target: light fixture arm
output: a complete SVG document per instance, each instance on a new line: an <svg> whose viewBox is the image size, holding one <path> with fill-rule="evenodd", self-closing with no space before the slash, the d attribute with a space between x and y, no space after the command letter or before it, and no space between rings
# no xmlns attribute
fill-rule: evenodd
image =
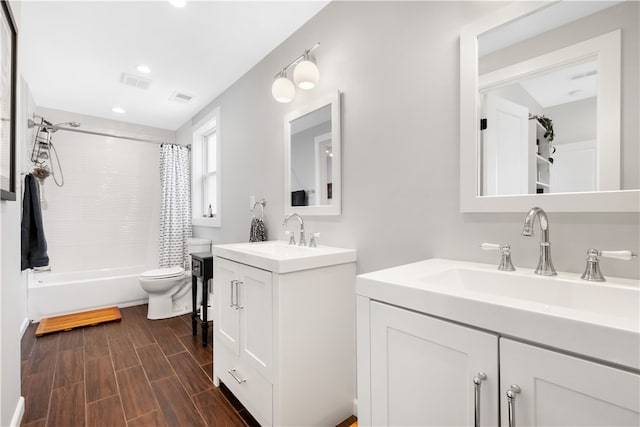
<svg viewBox="0 0 640 427"><path fill-rule="evenodd" d="M307 50L305 50L303 54L302 54L292 61L287 65L279 72L273 77L276 78L284 76L288 70L289 69L303 60L308 59L310 54L320 46L320 43L318 42L311 48Z"/></svg>

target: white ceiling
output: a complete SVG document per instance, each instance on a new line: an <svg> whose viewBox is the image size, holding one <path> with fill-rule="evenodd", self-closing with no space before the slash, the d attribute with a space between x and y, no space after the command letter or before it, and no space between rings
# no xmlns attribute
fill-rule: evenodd
<svg viewBox="0 0 640 427"><path fill-rule="evenodd" d="M325 6L329 1L298 0L284 2L262 1L187 1L185 8L176 8L166 1L43 1L23 2L20 27L22 72L38 106L62 110L173 130L177 129L220 94ZM148 91L120 83L123 72L151 79ZM169 97L177 90L195 96L189 103L170 101ZM135 69L140 63L149 66L152 73L144 74ZM111 111L114 106L125 108L126 114L118 114Z"/></svg>

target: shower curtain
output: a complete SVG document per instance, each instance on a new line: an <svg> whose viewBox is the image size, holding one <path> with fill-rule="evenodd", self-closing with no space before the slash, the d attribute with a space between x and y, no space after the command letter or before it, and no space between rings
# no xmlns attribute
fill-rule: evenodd
<svg viewBox="0 0 640 427"><path fill-rule="evenodd" d="M186 241L192 234L191 206L190 169L189 149L178 145L163 144L160 148L161 209L160 228L160 246L159 263L161 268L177 266L183 266L188 257Z"/></svg>

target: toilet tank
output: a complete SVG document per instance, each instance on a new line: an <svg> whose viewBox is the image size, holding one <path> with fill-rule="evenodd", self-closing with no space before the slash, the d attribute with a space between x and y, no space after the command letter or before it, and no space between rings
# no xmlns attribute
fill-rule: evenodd
<svg viewBox="0 0 640 427"><path fill-rule="evenodd" d="M193 253L204 252L211 252L211 240L200 238L192 238L187 238L187 249L189 254ZM191 256L189 255L186 266L185 270L190 270L192 263Z"/></svg>
<svg viewBox="0 0 640 427"><path fill-rule="evenodd" d="M211 252L211 240L207 239L199 238L188 238L186 243L187 243L188 254L194 253L201 252Z"/></svg>

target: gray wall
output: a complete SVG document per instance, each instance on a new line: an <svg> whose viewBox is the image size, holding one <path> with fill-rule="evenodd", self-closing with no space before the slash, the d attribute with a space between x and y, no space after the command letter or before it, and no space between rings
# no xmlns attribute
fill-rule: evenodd
<svg viewBox="0 0 640 427"><path fill-rule="evenodd" d="M494 2L341 2L330 4L193 119L193 123L217 106L221 107L222 179L222 228L193 227L195 236L212 238L216 244L249 240L249 195L266 199L265 215L271 239L283 239L283 116L331 91L342 90L343 150L343 214L338 217L306 217L306 230L323 232L319 244L356 248L358 252L358 272L362 273L433 257L440 257L494 263L498 261L497 254L479 251L480 242L511 243L515 266L535 267L538 256L538 238L520 237L525 214L459 214L459 35L460 27L505 4ZM639 214L550 214L554 261L558 270L582 272L587 248L639 250ZM310 92L299 91L293 103L285 105L275 103L270 93L272 77L280 68L318 41L322 43L317 52L321 83ZM603 260L602 268L606 276L640 277L638 261ZM191 123L187 123L177 133L180 143L189 143Z"/></svg>

